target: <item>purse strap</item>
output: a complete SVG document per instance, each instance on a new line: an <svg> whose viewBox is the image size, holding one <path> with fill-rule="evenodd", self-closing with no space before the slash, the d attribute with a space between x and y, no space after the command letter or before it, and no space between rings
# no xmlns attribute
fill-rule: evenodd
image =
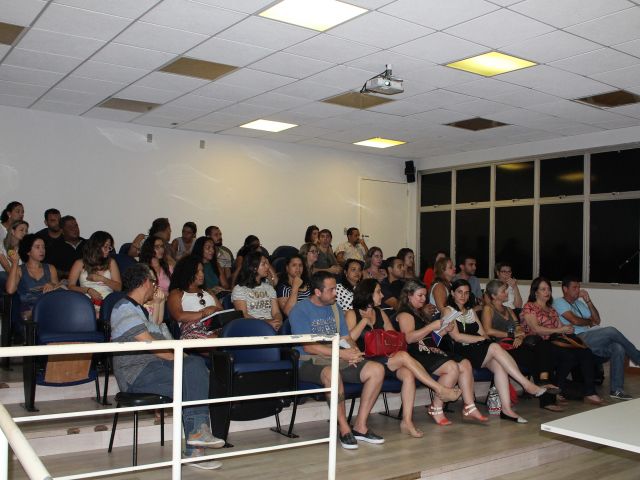
<svg viewBox="0 0 640 480"><path fill-rule="evenodd" d="M338 308L336 303L334 302L331 306L333 314L336 327L336 331L340 336L340 320Z"/></svg>

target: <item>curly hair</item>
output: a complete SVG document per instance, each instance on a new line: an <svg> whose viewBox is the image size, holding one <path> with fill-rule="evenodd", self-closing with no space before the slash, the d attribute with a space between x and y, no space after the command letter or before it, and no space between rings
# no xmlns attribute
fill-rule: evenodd
<svg viewBox="0 0 640 480"><path fill-rule="evenodd" d="M201 260L197 257L193 255L185 255L176 264L170 282L169 291L173 291L174 289L178 289L184 291L188 290L195 280L198 270L198 266L202 264Z"/></svg>
<svg viewBox="0 0 640 480"><path fill-rule="evenodd" d="M151 261L155 256L155 242L159 240L164 244L164 240L160 237L156 235L146 238L141 247L139 257L139 262L144 264L151 265ZM169 265L166 260L164 256L158 260L161 267L165 274L169 277L171 276Z"/></svg>
<svg viewBox="0 0 640 480"><path fill-rule="evenodd" d="M353 296L353 308L363 310L369 307L377 307L374 303L373 295L378 284L377 280L373 278L369 278L361 281L355 288Z"/></svg>
<svg viewBox="0 0 640 480"><path fill-rule="evenodd" d="M213 246L214 250L214 254L212 260L209 262L214 271L216 276L220 277L220 272L218 268L217 256L218 250L216 245L212 238L206 236L202 236L195 240L191 253L193 255L200 259L203 264L205 263L203 256L205 246L207 242L211 242Z"/></svg>
<svg viewBox="0 0 640 480"><path fill-rule="evenodd" d="M19 245L18 252L19 256L23 263L26 263L29 259L28 255L31 251L34 243L38 240L43 240L35 234L27 234L22 240Z"/></svg>

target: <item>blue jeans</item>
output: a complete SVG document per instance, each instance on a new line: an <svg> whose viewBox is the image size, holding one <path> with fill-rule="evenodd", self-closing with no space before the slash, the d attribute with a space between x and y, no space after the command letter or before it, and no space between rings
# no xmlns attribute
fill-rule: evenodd
<svg viewBox="0 0 640 480"><path fill-rule="evenodd" d="M128 393L150 393L173 397L173 361L164 360L158 359L145 367L128 389ZM183 378L182 389L183 401L208 399L209 391L209 372L202 357L198 355L188 355L183 362ZM209 410L207 405L184 408L182 412L182 418L186 438L198 431L202 424L210 425Z"/></svg>
<svg viewBox="0 0 640 480"><path fill-rule="evenodd" d="M590 329L580 334L580 336L593 352L596 355L610 359L610 390L614 392L619 390L623 390L624 382L624 358L626 354L634 363L640 364L640 351L619 331L614 327L607 327Z"/></svg>

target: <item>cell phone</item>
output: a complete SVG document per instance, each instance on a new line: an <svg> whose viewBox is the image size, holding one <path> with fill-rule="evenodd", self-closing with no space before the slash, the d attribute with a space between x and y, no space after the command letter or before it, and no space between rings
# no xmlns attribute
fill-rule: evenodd
<svg viewBox="0 0 640 480"><path fill-rule="evenodd" d="M347 349L352 348L348 341L346 339L342 338L339 343L340 348Z"/></svg>

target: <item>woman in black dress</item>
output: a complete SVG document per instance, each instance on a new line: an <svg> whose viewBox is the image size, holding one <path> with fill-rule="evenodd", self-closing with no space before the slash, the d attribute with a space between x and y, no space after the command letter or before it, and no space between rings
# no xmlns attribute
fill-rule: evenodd
<svg viewBox="0 0 640 480"><path fill-rule="evenodd" d="M452 357L439 348L434 339L432 333L440 330L442 325L441 320L432 321L425 309L427 305L427 291L424 284L416 280L408 280L403 287L399 301L397 318L401 331L405 333L408 346L408 353L420 363L428 372L439 376L438 383L448 387L459 385L465 405L463 411L463 417L480 421L487 421L488 417L482 415L475 405L474 394L474 383L471 364L466 360L459 357ZM437 397L430 406L428 412L437 424L443 426L452 424L443 413L443 401ZM454 327L451 323L448 328L440 331L439 335L444 336Z"/></svg>
<svg viewBox="0 0 640 480"><path fill-rule="evenodd" d="M443 317L457 311L462 314L454 321L450 336L454 342L455 352L469 360L475 369L488 368L494 375L494 380L502 405L501 418L519 423L528 423L525 419L519 416L512 408L509 390L509 376L520 383L527 393L539 397L546 393L546 388L539 387L527 379L520 371L514 359L502 348L496 343L490 341L472 308L470 297L470 285L465 279L459 279L452 283L448 299L448 306L443 313Z"/></svg>

